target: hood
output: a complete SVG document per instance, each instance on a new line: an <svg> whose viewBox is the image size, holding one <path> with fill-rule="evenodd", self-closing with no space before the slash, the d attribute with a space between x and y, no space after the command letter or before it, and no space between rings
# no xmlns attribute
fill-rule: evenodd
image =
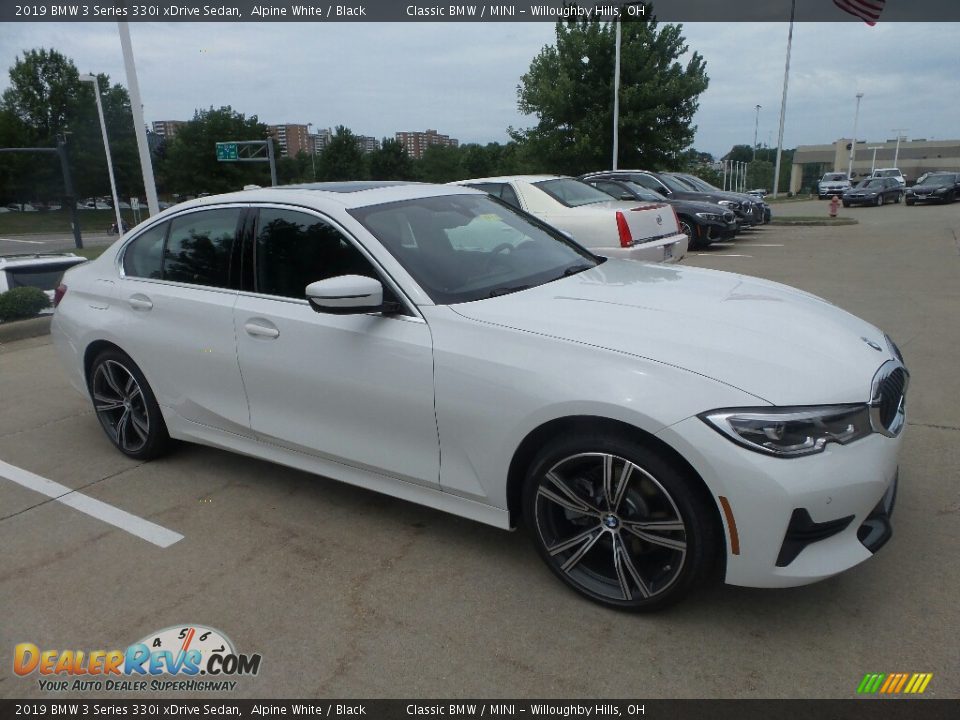
<svg viewBox="0 0 960 720"><path fill-rule="evenodd" d="M473 320L600 347L685 369L738 388L776 405L794 405L867 402L874 373L891 355L881 330L819 298L781 284L718 271L610 260L594 268L558 281L500 297L450 306L456 313ZM880 352L865 342L877 344Z"/></svg>
<svg viewBox="0 0 960 720"><path fill-rule="evenodd" d="M700 212L718 214L722 215L728 212L733 212L727 207L714 203L690 200L674 199L667 201L680 211L694 213Z"/></svg>

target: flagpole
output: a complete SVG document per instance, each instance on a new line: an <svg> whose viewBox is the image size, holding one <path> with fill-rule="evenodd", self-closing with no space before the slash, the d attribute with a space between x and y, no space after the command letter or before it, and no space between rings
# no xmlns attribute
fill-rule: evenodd
<svg viewBox="0 0 960 720"><path fill-rule="evenodd" d="M789 73L791 52L796 0L791 0L791 10L784 78L777 149L774 176L773 198L778 197L783 140Z"/></svg>

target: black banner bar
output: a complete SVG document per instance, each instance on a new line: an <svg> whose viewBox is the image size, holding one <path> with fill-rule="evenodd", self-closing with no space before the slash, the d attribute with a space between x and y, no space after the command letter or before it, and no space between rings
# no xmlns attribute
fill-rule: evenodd
<svg viewBox="0 0 960 720"><path fill-rule="evenodd" d="M102 0L98 2L38 0L34 2L4 0L0 5L0 22L98 22L296 22L554 22L560 18L612 20L616 18L641 19L656 16L657 20L672 22L789 21L791 0L656 0L648 2L612 1L578 2L555 0L462 3L400 0L362 0L336 3L325 0L264 0L257 2L245 0ZM886 0L878 22L960 21L960 2L956 0ZM797 0L796 19L801 22L863 22L839 8L832 0Z"/></svg>
<svg viewBox="0 0 960 720"><path fill-rule="evenodd" d="M647 720L759 720L803 718L808 720L952 720L957 717L960 704L955 700L920 699L886 699L871 697L846 700L504 700L457 699L409 700L280 700L168 699L114 700L106 699L0 700L0 720L31 718L100 718L104 717L173 718L184 717L262 719L287 717L392 720L473 720L480 717L495 720L537 718L541 720L615 720L624 719Z"/></svg>

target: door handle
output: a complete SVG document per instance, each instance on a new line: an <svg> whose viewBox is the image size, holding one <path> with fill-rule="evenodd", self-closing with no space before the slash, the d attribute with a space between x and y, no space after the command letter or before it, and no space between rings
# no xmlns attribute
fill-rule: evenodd
<svg viewBox="0 0 960 720"><path fill-rule="evenodd" d="M279 329L263 320L259 321L249 321L245 323L244 328L248 335L255 337L259 337L269 339L276 339L280 334Z"/></svg>
<svg viewBox="0 0 960 720"><path fill-rule="evenodd" d="M136 294L128 298L128 305L135 310L150 310L154 307L152 301L144 295L140 294Z"/></svg>

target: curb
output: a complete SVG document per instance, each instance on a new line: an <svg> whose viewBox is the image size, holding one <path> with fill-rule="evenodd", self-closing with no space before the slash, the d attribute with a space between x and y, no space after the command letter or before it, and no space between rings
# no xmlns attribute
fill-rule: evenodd
<svg viewBox="0 0 960 720"><path fill-rule="evenodd" d="M40 317L6 323L0 323L0 343L7 343L30 338L39 337L50 333L50 326L53 315L49 315Z"/></svg>

